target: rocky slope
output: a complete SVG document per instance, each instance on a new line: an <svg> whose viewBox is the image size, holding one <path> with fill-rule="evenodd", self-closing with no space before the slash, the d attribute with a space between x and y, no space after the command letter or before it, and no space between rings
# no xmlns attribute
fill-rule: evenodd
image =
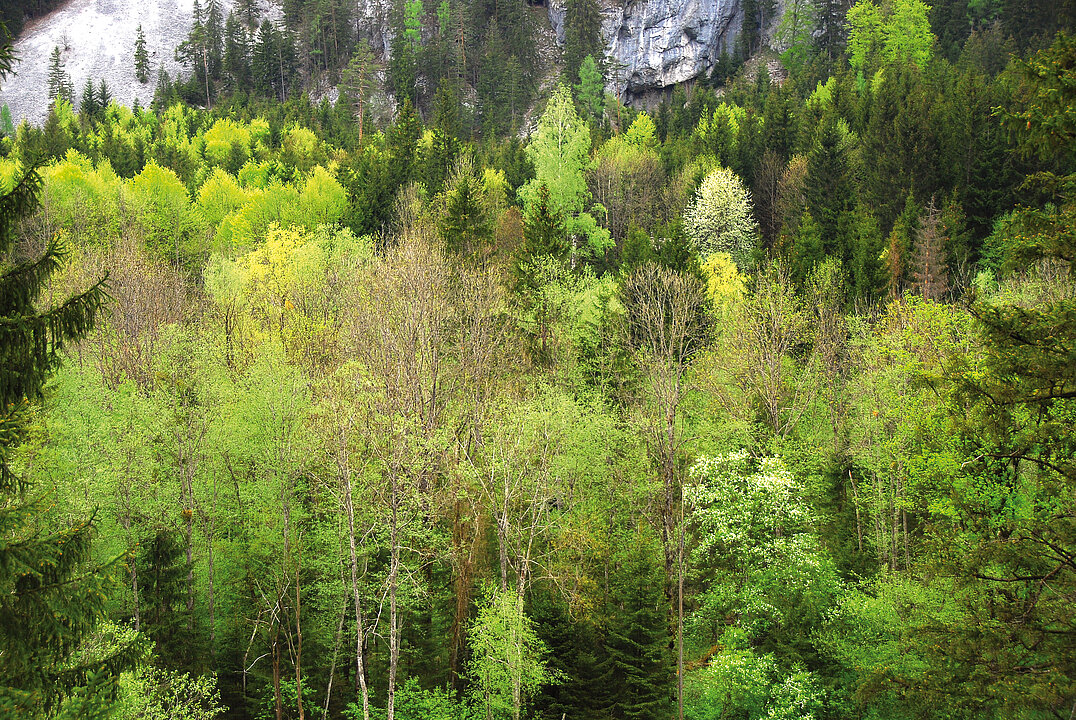
<svg viewBox="0 0 1076 720"><path fill-rule="evenodd" d="M0 83L0 103L8 105L16 122L25 118L36 124L43 122L48 110L47 83L50 55L54 47L60 47L65 67L75 90L76 102L88 77L96 83L104 78L117 102L130 106L137 99L144 105L152 99L159 66L173 74L180 70L173 53L174 49L188 34L193 23L193 0L72 0L61 8L27 26L14 46L21 61L15 67L16 74ZM138 25L143 29L150 58L150 82L144 86L135 77L133 55ZM226 11L232 4L226 0L222 5Z"/></svg>
<svg viewBox="0 0 1076 720"><path fill-rule="evenodd" d="M9 106L17 123L24 118L39 125L48 113L47 80L50 52L59 46L77 98L87 78L105 79L114 97L123 104L146 103L152 98L159 66L173 74L180 70L172 51L186 37L192 25L193 0L71 0L65 6L27 26L15 46L21 60L14 75L0 85L0 102ZM627 102L639 101L669 86L707 74L725 49L731 52L742 24L742 0L603 0L603 31L610 71L608 90ZM355 0L361 33L379 50L387 55L391 38L387 23L392 0ZM142 25L151 59L151 76L149 84L139 84L134 76L133 55L137 26ZM565 15L564 0L549 0L549 20L559 43L563 44ZM221 3L226 14L233 2L225 0Z"/></svg>

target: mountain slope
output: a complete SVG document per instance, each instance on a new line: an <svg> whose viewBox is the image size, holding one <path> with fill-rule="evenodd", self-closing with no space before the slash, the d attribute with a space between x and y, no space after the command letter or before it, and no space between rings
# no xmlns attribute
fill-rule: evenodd
<svg viewBox="0 0 1076 720"><path fill-rule="evenodd" d="M193 0L72 0L63 7L27 25L14 45L19 57L14 76L7 78L0 89L0 102L8 105L16 122L26 119L39 125L46 117L48 108L47 85L49 57L54 47L60 47L65 68L72 81L77 99L88 77L96 83L105 78L114 99L128 107L137 99L144 105L152 99L159 66L174 75L180 68L173 55L174 48L187 36L193 24ZM133 55L138 25L143 28L151 63L150 82L144 85L135 78ZM221 4L226 14L232 3L226 1Z"/></svg>

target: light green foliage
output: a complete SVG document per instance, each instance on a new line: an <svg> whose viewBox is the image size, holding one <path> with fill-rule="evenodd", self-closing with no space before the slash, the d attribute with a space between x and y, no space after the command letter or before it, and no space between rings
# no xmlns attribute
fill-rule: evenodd
<svg viewBox="0 0 1076 720"><path fill-rule="evenodd" d="M822 709L823 694L818 680L801 665L816 652L807 639L844 592L836 570L810 529L814 519L806 505L803 487L778 458L751 459L745 451L715 458L700 458L691 470L696 482L684 489L696 537L691 564L708 582L700 596L701 607L692 621L701 625L736 618L712 638L719 648L703 675L693 683L693 693L699 694L700 717L719 717L735 711L749 717L815 718Z"/></svg>
<svg viewBox="0 0 1076 720"><path fill-rule="evenodd" d="M526 213L532 213L537 206L539 190L542 186L548 187L550 200L564 219L566 229L573 240L573 258L576 253L586 256L596 255L611 243L608 232L599 226L588 210L589 196L584 174L590 149L590 135L585 123L577 115L567 87L560 85L553 93L526 149L527 155L535 167L535 177L521 188L519 194Z"/></svg>
<svg viewBox="0 0 1076 720"><path fill-rule="evenodd" d="M633 121L624 136L626 141L631 145L639 148L656 149L657 141L656 128L653 121L647 113L640 113Z"/></svg>
<svg viewBox="0 0 1076 720"><path fill-rule="evenodd" d="M694 134L706 148L724 158L730 157L736 150L744 124L749 121L746 110L739 105L722 102L713 110L712 114L701 117L694 130Z"/></svg>
<svg viewBox="0 0 1076 720"><path fill-rule="evenodd" d="M412 52L417 50L421 42L421 28L424 12L421 0L405 0L404 5L404 34L405 38L410 45Z"/></svg>
<svg viewBox="0 0 1076 720"><path fill-rule="evenodd" d="M817 26L817 17L816 4L808 0L791 0L785 4L785 10L777 29L776 39L782 49L781 57L783 64L793 72L800 70L809 58L813 44L813 33Z"/></svg>
<svg viewBox="0 0 1076 720"><path fill-rule="evenodd" d="M589 120L599 120L604 104L604 80L601 71L592 55L587 55L579 66L579 83L575 87L577 98L583 110L585 118Z"/></svg>
<svg viewBox="0 0 1076 720"><path fill-rule="evenodd" d="M309 229L319 225L336 223L342 219L347 208L347 199L346 192L333 175L320 166L316 166L313 170L300 192L297 223Z"/></svg>
<svg viewBox="0 0 1076 720"><path fill-rule="evenodd" d="M740 717L746 720L818 720L824 716L826 693L821 681L815 674L802 668L787 672L782 670L771 655L756 655L743 638L734 636L728 646L716 653L706 666L688 676L685 689L685 717L691 720L718 720L729 717Z"/></svg>
<svg viewBox="0 0 1076 720"><path fill-rule="evenodd" d="M902 525L895 527L891 519L928 503L934 512L948 513L949 498L928 491L938 478L954 471L953 458L942 452L938 443L924 448L923 439L937 433L945 407L936 393L919 379L941 372L947 357L968 350L968 318L950 307L911 296L890 302L876 325L855 324L852 347L858 371L850 381L850 451L859 469L850 479L862 517L864 544L891 568L902 566L915 549Z"/></svg>
<svg viewBox="0 0 1076 720"><path fill-rule="evenodd" d="M655 225L655 208L662 201L657 191L664 175L657 149L656 129L650 117L644 113L636 118L626 132L615 135L598 148L588 170L588 179L598 201L604 210L604 223L615 238L622 240L632 225L649 229Z"/></svg>
<svg viewBox="0 0 1076 720"><path fill-rule="evenodd" d="M264 338L276 338L294 358L315 351L318 343L335 343L333 318L341 309L330 294L330 284L333 279L371 256L372 250L366 238L357 238L348 230L335 230L323 225L313 231L306 231L299 227L284 228L272 223L262 244L234 260L215 255L206 267L205 278L206 288L219 306L244 309L241 317L253 322L251 342L257 343Z"/></svg>
<svg viewBox="0 0 1076 720"><path fill-rule="evenodd" d="M241 186L245 188L266 189L270 183L271 169L269 163L260 163L252 161L248 161L240 170L237 176L237 180Z"/></svg>
<svg viewBox="0 0 1076 720"><path fill-rule="evenodd" d="M208 675L193 677L188 674L146 665L135 671L123 674L119 682L119 698L114 712L116 718L137 718L141 720L213 720L222 716L226 709L222 704L215 677Z"/></svg>
<svg viewBox="0 0 1076 720"><path fill-rule="evenodd" d="M830 76L824 84L820 80L815 89L808 97L806 101L806 106L809 110L818 114L819 116L829 109L833 109L833 93L836 87L836 79Z"/></svg>
<svg viewBox="0 0 1076 720"><path fill-rule="evenodd" d="M213 165L224 166L235 164L236 170L246 162L249 156L252 139L250 131L243 125L227 118L216 121L213 125L204 135L204 148L206 160Z"/></svg>
<svg viewBox="0 0 1076 720"><path fill-rule="evenodd" d="M706 176L696 193L694 200L684 213L684 225L700 255L705 259L716 252L728 252L742 268L746 265L757 240L758 226L752 213L750 193L736 174L728 168L718 167Z"/></svg>
<svg viewBox="0 0 1076 720"><path fill-rule="evenodd" d="M65 156L63 160L47 168L44 173L43 202L54 215L56 222L78 241L94 243L107 241L119 235L119 213L121 193L123 185L107 162L99 164L95 169L89 159L71 149Z"/></svg>
<svg viewBox="0 0 1076 720"><path fill-rule="evenodd" d="M810 532L811 515L805 503L802 484L798 483L780 460L766 457L754 464L745 451L715 458L699 458L691 472L697 482L684 490L697 535L694 556L697 567L714 571L700 611L705 617L718 618L734 612L738 618L737 626L760 640L770 633L788 629L784 625L795 617L801 622L813 614L817 619L841 588L833 566Z"/></svg>
<svg viewBox="0 0 1076 720"><path fill-rule="evenodd" d="M470 630L472 658L469 670L471 702L484 711L486 718L511 718L519 720L523 703L544 685L556 679L546 665L547 648L536 634L532 622L524 612L523 598L514 591L490 590Z"/></svg>
<svg viewBox="0 0 1076 720"><path fill-rule="evenodd" d="M871 0L860 0L847 12L848 44L850 62L853 68L862 71L867 70L873 61L880 57L890 62L909 60L920 67L925 66L932 56L934 40L928 16L931 7L920 0L895 0L880 7Z"/></svg>
<svg viewBox="0 0 1076 720"><path fill-rule="evenodd" d="M420 687L417 678L410 676L396 690L394 716L397 720L470 720L476 716L475 711L464 702L456 697L452 690L443 688L424 689ZM348 720L363 720L362 707L350 702L344 710L344 717ZM385 717L379 708L372 708L371 716L375 718Z"/></svg>
<svg viewBox="0 0 1076 720"><path fill-rule="evenodd" d="M187 190L179 178L172 170L150 163L139 174L125 184L125 198L137 224L142 232L146 243L163 257L171 258L178 264L190 258L190 253L202 250L193 234L195 224Z"/></svg>
<svg viewBox="0 0 1076 720"><path fill-rule="evenodd" d="M195 205L207 225L215 229L225 217L245 204L251 194L242 188L233 176L218 167L198 190Z"/></svg>
<svg viewBox="0 0 1076 720"><path fill-rule="evenodd" d="M315 133L306 127L297 125L290 128L283 133L281 142L283 160L303 172L307 172L316 164L324 161L324 151Z"/></svg>
<svg viewBox="0 0 1076 720"><path fill-rule="evenodd" d="M728 317L745 295L746 291L744 279L732 258L727 252L715 252L706 259L701 268L707 280L707 295L712 307L719 317Z"/></svg>

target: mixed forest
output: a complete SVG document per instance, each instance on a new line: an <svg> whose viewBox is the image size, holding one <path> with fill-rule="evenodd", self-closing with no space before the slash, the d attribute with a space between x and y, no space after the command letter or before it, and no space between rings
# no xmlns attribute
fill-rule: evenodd
<svg viewBox="0 0 1076 720"><path fill-rule="evenodd" d="M177 57L190 58L190 76L163 79L152 108L111 103L105 83L88 82L78 100L58 64L47 123L14 127L0 141L0 716L12 718L541 720L1062 718L1076 715L1076 45L1072 3L788 0L778 26L786 51L757 55L775 7L751 2L742 43L706 80L673 89L646 113L607 95L595 4L576 0L559 71L537 54L526 2L401 3L389 61L354 34L346 2L285 0L282 25L220 14L210 2ZM338 84L339 98L314 102L306 90L322 80ZM19 72L8 43L0 51L0 75Z"/></svg>

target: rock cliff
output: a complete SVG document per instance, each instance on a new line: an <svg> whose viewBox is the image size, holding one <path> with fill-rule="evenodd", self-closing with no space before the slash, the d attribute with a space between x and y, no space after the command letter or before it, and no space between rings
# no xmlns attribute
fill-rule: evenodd
<svg viewBox="0 0 1076 720"><path fill-rule="evenodd" d="M628 103L675 84L706 75L724 51L732 53L743 19L741 0L627 0L623 5L608 3L603 6L602 34L605 40L609 71L608 90ZM551 0L549 13L559 44L564 42L565 5L562 0Z"/></svg>

